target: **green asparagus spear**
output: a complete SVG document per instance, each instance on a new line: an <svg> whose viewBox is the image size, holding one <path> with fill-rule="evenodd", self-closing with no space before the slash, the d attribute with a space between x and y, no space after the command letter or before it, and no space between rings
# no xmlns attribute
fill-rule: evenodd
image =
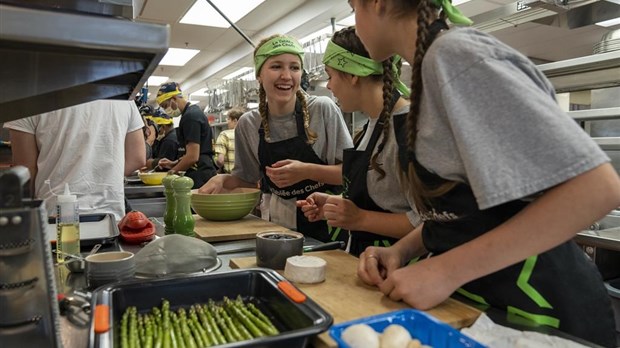
<svg viewBox="0 0 620 348"><path fill-rule="evenodd" d="M123 314L121 321L121 347L124 348L129 348L128 327L129 329L129 311L127 308Z"/></svg>
<svg viewBox="0 0 620 348"><path fill-rule="evenodd" d="M197 348L197 346L196 341L195 341L187 322L186 312L183 308L179 308L179 323L180 321L181 332L185 341L185 344L187 348Z"/></svg>
<svg viewBox="0 0 620 348"><path fill-rule="evenodd" d="M217 325L212 324L208 317L206 313L207 311L202 305L198 304L196 306L196 311L201 323L207 334L212 345L223 344L227 342L221 341L216 334L215 330L217 327Z"/></svg>
<svg viewBox="0 0 620 348"><path fill-rule="evenodd" d="M242 324L249 330L253 337L260 337L265 336L266 333L262 332L260 328L240 309L238 305L231 304L230 302L229 307L231 311Z"/></svg>
<svg viewBox="0 0 620 348"><path fill-rule="evenodd" d="M235 308L238 308L244 316L245 316L253 323L263 332L268 335L275 335L279 333L277 329L272 325L270 325L264 322L257 317L244 306L235 305ZM247 324L244 322L245 326Z"/></svg>
<svg viewBox="0 0 620 348"><path fill-rule="evenodd" d="M233 322L233 325L238 328L239 331L244 340L246 340L254 338L248 329L241 323L236 316L232 315L229 314Z"/></svg>
<svg viewBox="0 0 620 348"><path fill-rule="evenodd" d="M171 330L170 321L170 302L164 299L162 301L162 324L163 340L162 342L163 348L171 348L171 339L170 334Z"/></svg>
<svg viewBox="0 0 620 348"><path fill-rule="evenodd" d="M138 330L137 323L137 311L136 307L129 307L129 347L134 348L139 348Z"/></svg>
<svg viewBox="0 0 620 348"><path fill-rule="evenodd" d="M145 336L144 344L144 348L153 348L154 336L153 323L150 316L148 314L144 316Z"/></svg>
<svg viewBox="0 0 620 348"><path fill-rule="evenodd" d="M236 340L235 336L232 333L229 326L226 323L220 313L218 305L217 307L214 302L210 301L209 303L209 307L210 311L213 316L219 327L222 331L226 339L229 343L231 342L235 342Z"/></svg>
<svg viewBox="0 0 620 348"><path fill-rule="evenodd" d="M216 320L215 315L216 314L211 311L211 306L203 305L203 308L206 315L213 329L218 342L223 343L229 343L221 328L219 326ZM214 308L214 303L213 306Z"/></svg>
<svg viewBox="0 0 620 348"><path fill-rule="evenodd" d="M246 306L247 310L248 308L252 314L253 314L262 321L268 325L277 333L278 333L278 331L269 318L257 308L254 304L250 302Z"/></svg>
<svg viewBox="0 0 620 348"><path fill-rule="evenodd" d="M225 323L229 328L232 334L238 342L244 339L240 333L238 329L234 324L232 320L224 308L219 308L218 311L220 312L220 316L221 316Z"/></svg>
<svg viewBox="0 0 620 348"><path fill-rule="evenodd" d="M201 338L203 342L202 341L202 346L207 347L213 345L213 342L211 341L204 328L201 324L197 314L196 307L195 305L192 305L189 310L188 312L189 318L191 322L195 327L195 331L197 331Z"/></svg>
<svg viewBox="0 0 620 348"><path fill-rule="evenodd" d="M178 318L177 314L173 311L171 311L170 316L171 321L170 324L170 329L171 343L173 347L180 348L186 348L185 343L182 336Z"/></svg>

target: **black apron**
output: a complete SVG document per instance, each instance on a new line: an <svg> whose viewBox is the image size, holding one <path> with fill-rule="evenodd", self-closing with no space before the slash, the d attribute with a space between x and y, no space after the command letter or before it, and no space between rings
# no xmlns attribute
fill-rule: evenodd
<svg viewBox="0 0 620 348"><path fill-rule="evenodd" d="M213 152L207 153L203 153L202 140L200 144L200 151L199 160L186 170L185 176L190 177L194 182L192 189L196 189L202 187L210 179L217 174L217 167L213 158ZM179 159L186 154L185 144L180 144L179 151ZM187 103L182 112L183 115L192 104ZM179 132L181 131L178 127L175 131ZM211 131L207 124L208 131L211 132Z"/></svg>
<svg viewBox="0 0 620 348"><path fill-rule="evenodd" d="M313 192L319 192L340 193L341 186L330 185L310 180L304 180L288 187L280 188L273 183L267 176L265 167L282 160L289 159L297 160L305 163L326 164L317 155L308 143L304 127L303 114L300 102L296 101L295 116L298 136L277 142L265 142L265 133L262 124L259 130L259 141L258 154L262 177L261 182L273 194L285 199L294 199L299 200L304 199ZM301 210L297 209L296 218L298 231L308 236L323 242L336 241L347 241L348 233L338 228L332 228L323 220L315 222L309 222Z"/></svg>
<svg viewBox="0 0 620 348"><path fill-rule="evenodd" d="M354 148L345 149L343 156L343 181L345 184L344 197L354 202L358 208L373 211L390 213L390 211L384 209L377 205L368 193L367 174L370 169L371 158L374 150L383 131L384 121L380 119L377 122L367 146L363 152L356 149L364 136L360 137ZM357 257L369 246L378 246L387 247L393 245L398 239L364 231L359 231L351 230L349 252L353 255ZM396 91L391 103L392 107L401 95ZM364 127L363 132L367 131L368 122Z"/></svg>
<svg viewBox="0 0 620 348"><path fill-rule="evenodd" d="M610 298L603 284L601 275L595 265L574 242L568 241L550 250L466 284L456 292L474 301L505 310L510 321L513 316L526 318L540 325L547 325L581 338L605 346L613 346L615 342L615 327ZM517 200L483 210L479 209L472 190L468 185L460 183L445 195L430 200L431 212L422 217L424 223L422 234L425 248L435 254L440 254L476 238L508 220L527 206L528 202ZM414 153L408 152L405 131L397 132L397 140L399 144L399 160L402 168L407 168L408 163L413 163L420 180L429 187L437 187L445 180L427 170L417 161ZM405 130L405 118L394 116L394 128Z"/></svg>

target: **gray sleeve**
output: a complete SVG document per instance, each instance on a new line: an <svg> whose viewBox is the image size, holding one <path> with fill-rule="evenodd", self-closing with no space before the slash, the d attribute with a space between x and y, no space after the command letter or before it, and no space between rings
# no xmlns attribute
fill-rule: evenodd
<svg viewBox="0 0 620 348"><path fill-rule="evenodd" d="M239 120L235 130L235 164L232 171L233 175L245 181L253 183L258 182L261 176L258 157L258 144L259 142L258 131L260 123L260 117L257 111L250 111L243 115Z"/></svg>
<svg viewBox="0 0 620 348"><path fill-rule="evenodd" d="M320 96L322 97L309 97L308 106L311 117L311 128L318 133L318 138L313 148L319 157L331 165L341 163L343 156L343 150L354 146L340 110L334 102L328 97Z"/></svg>
<svg viewBox="0 0 620 348"><path fill-rule="evenodd" d="M453 41L452 52L446 50L434 56L433 63L426 67L425 84L425 97L427 96L428 117L445 117L446 128L433 135L444 141L454 143L456 155L462 163L464 178L471 186L481 209L487 208L537 193L568 180L609 160L597 145L558 105L553 95L553 89L548 81L528 59L509 50L500 51L501 47L493 47L493 52L476 51L476 46L470 48L471 62L465 69L459 61L463 44L456 45ZM450 171L449 166L441 164L441 160L428 158L430 151L420 157L420 162L442 176L459 175Z"/></svg>

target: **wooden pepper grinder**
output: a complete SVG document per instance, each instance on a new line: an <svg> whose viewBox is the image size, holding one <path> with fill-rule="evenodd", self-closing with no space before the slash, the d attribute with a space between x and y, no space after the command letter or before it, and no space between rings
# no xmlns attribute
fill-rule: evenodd
<svg viewBox="0 0 620 348"><path fill-rule="evenodd" d="M174 195L176 203L176 214L174 218L174 233L189 236L195 237L194 229L195 223L191 210L190 204L191 194L191 190L194 184L191 178L184 176L184 172L179 172L180 176L172 181L172 186L174 191Z"/></svg>
<svg viewBox="0 0 620 348"><path fill-rule="evenodd" d="M177 175L170 172L162 179L162 183L166 189L164 193L166 198L166 209L164 213L165 233L166 235L175 233L174 226L174 220L176 213L176 201L174 195L174 190L172 186L172 181L180 177Z"/></svg>

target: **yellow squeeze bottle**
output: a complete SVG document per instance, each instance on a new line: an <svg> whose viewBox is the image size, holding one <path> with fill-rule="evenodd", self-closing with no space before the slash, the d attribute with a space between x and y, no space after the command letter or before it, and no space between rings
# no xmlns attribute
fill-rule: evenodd
<svg viewBox="0 0 620 348"><path fill-rule="evenodd" d="M61 195L57 196L57 213L56 217L57 231L56 247L57 249L57 259L58 263L62 263L69 259L71 254L80 257L80 240L79 217L79 208L76 195L71 195L68 183L66 183L64 193Z"/></svg>

